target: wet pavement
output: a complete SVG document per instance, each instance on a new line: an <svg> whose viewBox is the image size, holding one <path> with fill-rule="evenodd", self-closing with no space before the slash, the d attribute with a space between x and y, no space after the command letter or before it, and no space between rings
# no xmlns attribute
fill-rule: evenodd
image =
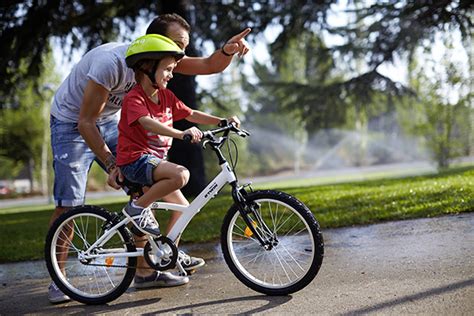
<svg viewBox="0 0 474 316"><path fill-rule="evenodd" d="M117 300L103 306L88 306L75 302L51 306L47 299L47 289L49 278L43 261L0 265L0 314L141 314L251 314L255 313L322 314L419 314L474 315L474 212L458 215L435 218L393 222L360 227L324 230L325 246L325 257L321 270L312 283L301 291L285 297L268 297L248 289L235 278L223 261L219 246L215 244L195 245L185 247L191 254L205 257L207 264L192 277L189 284L177 288L153 289L138 291L131 288Z"/></svg>

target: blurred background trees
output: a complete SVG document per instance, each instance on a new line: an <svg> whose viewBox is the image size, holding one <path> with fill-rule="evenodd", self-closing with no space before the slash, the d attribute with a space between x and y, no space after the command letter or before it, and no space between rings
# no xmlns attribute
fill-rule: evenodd
<svg viewBox="0 0 474 316"><path fill-rule="evenodd" d="M2 143L0 157L14 174L20 164L39 170L38 159L30 160L40 151L34 135L41 135L44 118L41 114L50 97L49 92L41 88L47 82L54 82L44 74L54 69L48 62L51 43L60 43L65 54L86 50L111 40L130 40L133 34L140 34L156 14L175 12L186 18L192 26L191 44L186 54L193 56L211 52L219 47L230 37L246 27L253 28L249 38L253 49L253 57L245 57L245 63L237 61L222 75L212 77L204 86L197 85L194 77L178 76L170 88L191 107L216 112L222 116L238 113L256 134L248 143L238 142L245 174L267 174L279 171L335 167L337 161L341 165L359 166L423 158L423 151L441 167L447 167L452 158L473 155L472 52L472 3L468 1L331 1L183 1L44 1L27 1L4 1L0 9L0 19L2 58L0 64L0 112ZM191 147L176 141L171 158L191 169L193 176L187 193L197 193L205 183L202 152L198 146ZM429 63L438 48L446 50L446 55ZM24 110L17 110L18 118L11 118L13 108L20 108L19 103ZM14 135L17 126L29 127ZM452 60L454 52L464 60ZM406 138L416 138L414 142L400 142ZM443 60L444 67L437 67L439 60Z"/></svg>

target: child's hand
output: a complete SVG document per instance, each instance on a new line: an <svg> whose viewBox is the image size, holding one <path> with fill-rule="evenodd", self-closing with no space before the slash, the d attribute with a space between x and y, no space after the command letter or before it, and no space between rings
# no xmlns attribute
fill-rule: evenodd
<svg viewBox="0 0 474 316"><path fill-rule="evenodd" d="M190 135L192 137L191 142L192 143L198 143L201 139L203 135L201 131L196 127L192 126L194 127L192 127L188 129L183 132L183 138L185 134L186 135Z"/></svg>
<svg viewBox="0 0 474 316"><path fill-rule="evenodd" d="M234 122L238 128L239 127L240 127L241 122L240 121L237 116L233 116L227 119L227 120L229 123Z"/></svg>

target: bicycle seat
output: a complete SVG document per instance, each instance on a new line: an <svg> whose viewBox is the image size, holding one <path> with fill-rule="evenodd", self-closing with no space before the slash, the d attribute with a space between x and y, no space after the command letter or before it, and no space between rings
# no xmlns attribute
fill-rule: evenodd
<svg viewBox="0 0 474 316"><path fill-rule="evenodd" d="M127 195L135 196L137 193L139 196L143 195L143 187L145 186L139 183L133 182L124 177L124 179L123 181L119 181L117 177L117 183L128 190L126 190Z"/></svg>

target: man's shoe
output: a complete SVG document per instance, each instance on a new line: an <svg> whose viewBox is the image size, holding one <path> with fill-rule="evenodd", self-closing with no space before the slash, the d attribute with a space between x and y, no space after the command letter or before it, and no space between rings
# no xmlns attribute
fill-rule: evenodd
<svg viewBox="0 0 474 316"><path fill-rule="evenodd" d="M54 282L51 282L48 289L48 298L50 302L50 303L55 304L67 302L71 300L69 296L65 295L56 285Z"/></svg>
<svg viewBox="0 0 474 316"><path fill-rule="evenodd" d="M149 234L156 236L160 236L160 231L158 223L155 218L151 209L147 208L142 208L133 206L130 201L124 209L123 209L122 213L129 218L132 219L133 223L140 231L144 233Z"/></svg>
<svg viewBox="0 0 474 316"><path fill-rule="evenodd" d="M159 287L170 287L183 285L189 282L189 278L185 276L178 276L173 274L169 272L161 272L155 271L149 276L145 277L135 276L134 281L134 287L138 289L142 288Z"/></svg>
<svg viewBox="0 0 474 316"><path fill-rule="evenodd" d="M202 258L199 258L190 256L183 251L179 251L178 259L184 269L188 272L201 267L204 266L205 262Z"/></svg>

